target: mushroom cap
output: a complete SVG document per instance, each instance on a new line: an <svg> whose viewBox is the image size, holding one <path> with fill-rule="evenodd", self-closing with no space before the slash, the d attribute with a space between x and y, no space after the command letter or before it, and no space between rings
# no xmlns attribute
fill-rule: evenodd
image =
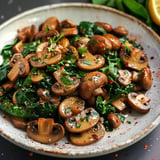
<svg viewBox="0 0 160 160"><path fill-rule="evenodd" d="M118 128L120 126L121 122L120 118L115 114L113 113L109 113L107 116L107 118L113 127L114 128Z"/></svg>
<svg viewBox="0 0 160 160"><path fill-rule="evenodd" d="M75 40L74 45L77 49L78 48L87 47L87 44L90 39L87 37L79 37Z"/></svg>
<svg viewBox="0 0 160 160"><path fill-rule="evenodd" d="M96 21L98 22L94 22L95 24L101 27L107 32L111 32L112 30L112 25L108 23L102 22Z"/></svg>
<svg viewBox="0 0 160 160"><path fill-rule="evenodd" d="M120 53L120 57L123 62L125 66L139 71L143 69L143 68L148 66L148 61L147 57L143 52L143 51L137 48L134 48L129 51L129 53L127 53L127 51L125 47L122 47Z"/></svg>
<svg viewBox="0 0 160 160"><path fill-rule="evenodd" d="M105 60L103 56L99 55L92 55L91 53L87 52L82 54L82 58L78 60L77 65L78 67L84 70L90 70L88 71L92 70L95 70L100 68L103 67L104 63L105 65ZM83 58L84 57L86 58Z"/></svg>
<svg viewBox="0 0 160 160"><path fill-rule="evenodd" d="M107 76L103 73L102 72L94 71L95 72L91 72L85 75L81 81L80 88L80 94L82 98L87 99L91 98L92 94L93 96L93 91L97 89L98 88L100 88L107 84L108 82Z"/></svg>
<svg viewBox="0 0 160 160"><path fill-rule="evenodd" d="M119 50L121 46L121 42L120 42L119 38L112 34L108 34L110 33L103 35L103 36L111 41L112 46L112 50Z"/></svg>
<svg viewBox="0 0 160 160"><path fill-rule="evenodd" d="M91 108L88 108L86 109L80 113L74 116L70 117L65 120L65 126L68 131L74 133L80 133L85 131L91 128L97 124L99 120L99 114L95 109Z"/></svg>
<svg viewBox="0 0 160 160"><path fill-rule="evenodd" d="M132 108L137 111L141 113L146 113L150 110L150 106L149 103L150 99L149 99L143 94L142 93L138 94L134 92L130 92L127 97L127 101Z"/></svg>
<svg viewBox="0 0 160 160"><path fill-rule="evenodd" d="M131 72L125 69L126 70L119 69L118 71L119 75L118 79L117 79L119 83L125 86L130 85L131 84L132 76Z"/></svg>
<svg viewBox="0 0 160 160"><path fill-rule="evenodd" d="M39 118L37 122L37 120L32 121L27 124L27 133L30 138L38 142L46 144L50 144L54 143L58 141L62 138L63 138L63 137L65 133L64 127L60 124L56 123L54 123L53 119L51 119Z"/></svg>
<svg viewBox="0 0 160 160"><path fill-rule="evenodd" d="M127 29L123 26L119 26L113 29L113 33L117 35L118 36L127 36L128 34L128 33Z"/></svg>
<svg viewBox="0 0 160 160"><path fill-rule="evenodd" d="M93 35L95 36L91 37L90 42L89 40L87 45L88 49L91 53L98 54L105 54L109 52L112 48L112 44L111 41L103 36L97 35Z"/></svg>
<svg viewBox="0 0 160 160"><path fill-rule="evenodd" d="M67 118L73 116L71 115L75 115L79 113L83 110L84 110L85 101L82 99L78 97L70 97L65 99L60 103L59 108L59 113L62 118Z"/></svg>
<svg viewBox="0 0 160 160"><path fill-rule="evenodd" d="M99 140L104 137L105 133L105 129L103 125L104 124L98 123L96 125L88 130L81 133L71 133L70 136L70 140L72 144L80 146L88 145L93 143Z"/></svg>

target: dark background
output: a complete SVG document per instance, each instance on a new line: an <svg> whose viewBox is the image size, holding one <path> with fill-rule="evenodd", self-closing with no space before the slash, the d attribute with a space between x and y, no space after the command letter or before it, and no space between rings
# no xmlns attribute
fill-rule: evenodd
<svg viewBox="0 0 160 160"><path fill-rule="evenodd" d="M160 126L154 130L154 131L144 138L135 144L129 147L118 152L113 153L108 155L94 158L90 158L90 159L99 160L160 160ZM89 3L92 1L88 0L83 0L79 1L69 0L71 1L65 0L0 0L0 24L12 17L25 11L39 6L51 4L55 3L70 2L82 2ZM61 160L58 158L49 157L42 155L40 155L30 151L20 148L4 139L4 138L0 137L0 160Z"/></svg>

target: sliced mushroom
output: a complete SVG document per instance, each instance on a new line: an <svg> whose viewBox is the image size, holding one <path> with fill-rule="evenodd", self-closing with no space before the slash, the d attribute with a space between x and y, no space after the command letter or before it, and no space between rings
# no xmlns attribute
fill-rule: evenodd
<svg viewBox="0 0 160 160"><path fill-rule="evenodd" d="M123 26L118 26L118 27L113 29L113 33L117 35L118 36L127 36L128 34L128 33L127 29Z"/></svg>
<svg viewBox="0 0 160 160"><path fill-rule="evenodd" d="M68 131L74 133L80 133L85 131L91 128L97 124L99 120L99 115L97 111L95 109L91 108L88 108L86 109L80 113L75 116L70 117L65 120L65 126Z"/></svg>
<svg viewBox="0 0 160 160"><path fill-rule="evenodd" d="M57 18L58 17L50 17L46 19L42 25L42 31L53 30L57 28L58 28L59 24L59 22Z"/></svg>
<svg viewBox="0 0 160 160"><path fill-rule="evenodd" d="M12 49L13 51L13 52L17 53L21 53L24 47L23 42L22 40L20 41L17 43L16 42L16 46L15 44Z"/></svg>
<svg viewBox="0 0 160 160"><path fill-rule="evenodd" d="M85 75L81 81L80 90L80 94L82 98L86 99L90 99L93 95L93 91L106 85L108 82L107 76L101 72L95 71L93 72L91 72Z"/></svg>
<svg viewBox="0 0 160 160"><path fill-rule="evenodd" d="M112 25L108 23L102 22L95 22L95 24L101 27L107 32L111 32L112 30Z"/></svg>
<svg viewBox="0 0 160 160"><path fill-rule="evenodd" d="M37 90L37 94L40 98L40 102L42 103L48 101L49 101L54 105L58 106L60 102L60 97L53 95L51 95L49 90L40 88Z"/></svg>
<svg viewBox="0 0 160 160"><path fill-rule="evenodd" d="M19 129L26 130L27 124L27 122L25 118L21 117L14 116L10 116L10 119L12 123L15 127Z"/></svg>
<svg viewBox="0 0 160 160"><path fill-rule="evenodd" d="M112 45L112 50L119 50L121 46L121 42L120 41L117 37L112 34L108 34L110 33L103 35L103 36L111 41Z"/></svg>
<svg viewBox="0 0 160 160"><path fill-rule="evenodd" d="M77 49L78 48L87 47L87 44L90 39L87 37L79 37L75 40L74 45Z"/></svg>
<svg viewBox="0 0 160 160"><path fill-rule="evenodd" d="M73 116L71 115L75 115L79 113L83 110L84 110L85 101L78 97L70 97L65 99L60 103L59 108L59 115L63 118L67 118Z"/></svg>
<svg viewBox="0 0 160 160"><path fill-rule="evenodd" d="M20 76L24 76L28 75L29 71L30 71L30 67L28 61L24 58L17 54L11 59L10 65L12 68L8 74L7 76L9 80L13 82L14 81Z"/></svg>
<svg viewBox="0 0 160 160"><path fill-rule="evenodd" d="M110 103L119 111L122 112L123 110L127 108L126 102L127 98L125 97L121 97L117 99Z"/></svg>
<svg viewBox="0 0 160 160"><path fill-rule="evenodd" d="M118 71L119 75L118 79L117 79L119 83L125 86L129 85L130 83L131 85L132 76L131 72L125 69L126 70L119 69Z"/></svg>
<svg viewBox="0 0 160 160"><path fill-rule="evenodd" d="M122 47L120 53L120 57L125 66L139 71L140 70L144 69L143 68L148 66L148 61L147 57L143 52L143 51L137 48L134 48L129 51L129 52L126 50L127 49Z"/></svg>
<svg viewBox="0 0 160 160"><path fill-rule="evenodd" d="M3 84L2 83L2 88L6 91L7 91L11 90L14 86L14 82L9 81L7 82Z"/></svg>
<svg viewBox="0 0 160 160"><path fill-rule="evenodd" d="M120 118L115 114L113 113L109 113L107 116L107 118L113 127L114 128L118 128L120 126L121 122Z"/></svg>
<svg viewBox="0 0 160 160"><path fill-rule="evenodd" d="M141 113L146 113L150 110L150 106L149 105L150 99L146 97L143 93L138 94L134 92L132 92L128 94L127 100L130 106L135 110Z"/></svg>
<svg viewBox="0 0 160 160"><path fill-rule="evenodd" d="M79 55L77 49L73 46L69 45L71 46L69 46L66 48L65 49L63 52L63 57L64 61L67 60L72 60L74 62L78 60L79 59Z"/></svg>
<svg viewBox="0 0 160 160"><path fill-rule="evenodd" d="M144 67L139 73L134 71L132 74L132 80L138 83L143 89L147 90L151 88L153 79L152 80L152 76L150 68L146 67Z"/></svg>
<svg viewBox="0 0 160 160"><path fill-rule="evenodd" d="M18 30L18 37L17 35L18 39L19 39L23 41L24 42L29 41L29 42L33 41L34 38L37 31L36 27L37 26L34 25L26 27L21 30Z"/></svg>
<svg viewBox="0 0 160 160"><path fill-rule="evenodd" d="M82 58L78 60L77 65L80 69L87 70L95 70L100 68L103 67L104 63L105 65L105 60L103 56L99 55L92 55L91 53L87 52L82 54Z"/></svg>
<svg viewBox="0 0 160 160"><path fill-rule="evenodd" d="M63 39L62 37L62 39L58 41L58 45L59 44L64 48L65 48L69 47L70 43L68 39L64 37Z"/></svg>
<svg viewBox="0 0 160 160"><path fill-rule="evenodd" d="M91 37L90 42L89 40L87 45L88 49L91 53L98 54L105 54L109 52L112 48L112 44L111 41L103 36L97 35L93 35L95 36Z"/></svg>
<svg viewBox="0 0 160 160"><path fill-rule="evenodd" d="M52 30L54 29L47 31L39 31L35 36L35 40L39 40L39 39L43 42L47 41L52 37L56 36L57 38L59 36L59 32L56 30Z"/></svg>
<svg viewBox="0 0 160 160"><path fill-rule="evenodd" d="M25 57L25 58L29 63L31 59L37 55L35 53L31 53L29 54L26 56Z"/></svg>
<svg viewBox="0 0 160 160"><path fill-rule="evenodd" d="M75 24L71 21L67 19L65 20L63 20L60 24L60 33L65 36L73 36L78 34L78 30L76 24Z"/></svg>
<svg viewBox="0 0 160 160"><path fill-rule="evenodd" d="M49 118L47 119L43 118L39 118L37 122L37 120L32 121L27 124L27 133L30 138L38 142L46 144L50 144L54 143L58 141L62 138L63 138L65 131L62 125L58 124L59 123L54 123L54 120Z"/></svg>
<svg viewBox="0 0 160 160"><path fill-rule="evenodd" d="M52 85L51 89L54 94L59 96L66 95L67 95L73 92L78 88L80 83L80 79L79 79L75 77L71 77L67 75L63 74L63 70L65 69L61 68L60 69L54 72L53 74L55 78L58 81Z"/></svg>
<svg viewBox="0 0 160 160"><path fill-rule="evenodd" d="M44 77L43 73L38 74L37 72L30 72L32 83L37 83L35 84L39 83L43 78L44 80Z"/></svg>
<svg viewBox="0 0 160 160"><path fill-rule="evenodd" d="M16 98L16 94L18 90L16 91L15 91L12 97L13 104L18 104L18 102Z"/></svg>
<svg viewBox="0 0 160 160"><path fill-rule="evenodd" d="M70 136L70 140L72 144L80 146L88 145L93 143L99 140L104 137L105 133L105 129L103 125L104 124L99 123L98 122L95 126L88 130L81 133L71 133Z"/></svg>

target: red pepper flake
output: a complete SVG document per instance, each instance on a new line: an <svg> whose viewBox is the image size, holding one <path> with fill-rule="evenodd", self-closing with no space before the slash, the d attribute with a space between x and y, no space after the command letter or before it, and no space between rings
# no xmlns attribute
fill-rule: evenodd
<svg viewBox="0 0 160 160"><path fill-rule="evenodd" d="M117 154L116 152L115 157L118 157L118 153Z"/></svg>
<svg viewBox="0 0 160 160"><path fill-rule="evenodd" d="M20 108L24 110L26 108L24 107Z"/></svg>
<svg viewBox="0 0 160 160"><path fill-rule="evenodd" d="M129 64L126 60L125 65L127 68Z"/></svg>
<svg viewBox="0 0 160 160"><path fill-rule="evenodd" d="M82 32L80 33L84 32L84 30L83 28L80 32Z"/></svg>
<svg viewBox="0 0 160 160"><path fill-rule="evenodd" d="M64 66L60 66L61 69L64 69Z"/></svg>
<svg viewBox="0 0 160 160"><path fill-rule="evenodd" d="M137 120L134 124L134 126L138 124Z"/></svg>
<svg viewBox="0 0 160 160"><path fill-rule="evenodd" d="M51 37L47 37L47 40L51 39L49 38Z"/></svg>
<svg viewBox="0 0 160 160"><path fill-rule="evenodd" d="M45 72L42 68L41 71L41 73L44 73Z"/></svg>
<svg viewBox="0 0 160 160"><path fill-rule="evenodd" d="M146 143L144 146L144 149L148 149L148 145Z"/></svg>
<svg viewBox="0 0 160 160"><path fill-rule="evenodd" d="M132 41L133 40L129 38L128 41Z"/></svg>
<svg viewBox="0 0 160 160"><path fill-rule="evenodd" d="M153 159L151 160L155 160L157 159Z"/></svg>
<svg viewBox="0 0 160 160"><path fill-rule="evenodd" d="M154 58L154 56L151 56L150 59L153 60Z"/></svg>
<svg viewBox="0 0 160 160"><path fill-rule="evenodd" d="M8 104L8 108L10 108L10 104Z"/></svg>
<svg viewBox="0 0 160 160"><path fill-rule="evenodd" d="M99 140L99 137L95 134L93 134L92 137L97 140Z"/></svg>
<svg viewBox="0 0 160 160"><path fill-rule="evenodd" d="M30 152L29 155L31 158L33 156L33 152Z"/></svg>
<svg viewBox="0 0 160 160"><path fill-rule="evenodd" d="M115 82L112 80L110 80L109 83L112 84Z"/></svg>
<svg viewBox="0 0 160 160"><path fill-rule="evenodd" d="M8 105L10 102L7 102Z"/></svg>
<svg viewBox="0 0 160 160"><path fill-rule="evenodd" d="M117 64L117 68L118 67L121 65Z"/></svg>

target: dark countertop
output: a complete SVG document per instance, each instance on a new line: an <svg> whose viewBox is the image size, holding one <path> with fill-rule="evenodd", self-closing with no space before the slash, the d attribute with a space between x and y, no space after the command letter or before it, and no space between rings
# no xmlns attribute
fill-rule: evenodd
<svg viewBox="0 0 160 160"><path fill-rule="evenodd" d="M138 142L131 146L127 148L117 152L104 156L93 158L91 159L98 160L160 160L160 126L159 126L147 136ZM0 24L7 20L13 16L29 9L40 6L49 4L67 2L91 2L88 0L83 0L79 1L69 0L71 1L65 0L0 0ZM23 149L11 143L4 139L4 138L0 137L0 160L55 160L53 159L57 160L60 158L57 158L49 157L37 154Z"/></svg>

